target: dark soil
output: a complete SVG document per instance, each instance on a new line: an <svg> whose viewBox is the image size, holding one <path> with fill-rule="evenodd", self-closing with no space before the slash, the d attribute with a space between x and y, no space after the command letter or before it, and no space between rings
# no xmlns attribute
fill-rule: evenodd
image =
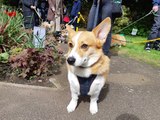
<svg viewBox="0 0 160 120"><path fill-rule="evenodd" d="M32 85L37 86L53 87L55 87L55 85L50 81L49 80L52 76L53 75L59 74L61 72L59 71L55 72L55 71L53 72L54 74L47 75L47 73L42 75L39 77L38 77L27 79L20 77L19 78L17 74L13 72L13 70L9 64L1 63L0 64L0 82L6 82L20 84Z"/></svg>

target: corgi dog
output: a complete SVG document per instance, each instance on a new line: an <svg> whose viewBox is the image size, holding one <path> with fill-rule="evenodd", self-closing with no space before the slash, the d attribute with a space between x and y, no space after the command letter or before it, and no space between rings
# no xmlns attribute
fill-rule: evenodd
<svg viewBox="0 0 160 120"><path fill-rule="evenodd" d="M114 34L113 36L112 34L111 46L113 46L117 45L121 47L122 46L126 46L126 40L124 36L118 34Z"/></svg>
<svg viewBox="0 0 160 120"><path fill-rule="evenodd" d="M98 111L97 101L102 88L104 85L108 75L109 70L110 60L107 56L105 56L103 52L102 47L105 41L110 30L111 25L111 21L110 18L106 18L97 26L90 32L91 31L79 31L77 32L72 29L69 25L65 25L68 32L68 52L66 55L66 62L68 70L68 79L70 86L71 96L71 100L67 108L68 113L72 112L76 109L79 96L81 95L85 95L90 96L90 112L92 115L97 113Z"/></svg>
<svg viewBox="0 0 160 120"><path fill-rule="evenodd" d="M47 31L47 33L53 33L55 30L55 24L52 20L49 24L48 22L43 22L41 23L41 27L45 28Z"/></svg>

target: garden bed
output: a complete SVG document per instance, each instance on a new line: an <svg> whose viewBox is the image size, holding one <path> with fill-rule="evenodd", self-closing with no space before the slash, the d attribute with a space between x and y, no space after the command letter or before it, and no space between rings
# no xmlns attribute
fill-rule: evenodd
<svg viewBox="0 0 160 120"><path fill-rule="evenodd" d="M55 87L53 83L49 80L52 76L57 74L61 72L60 71L61 66L64 62L64 56L63 52L59 46L59 39L55 38L52 34L48 34L47 29L46 32L44 42L41 37L37 35L37 36L33 35L33 30L29 29L24 29L23 20L23 16L21 12L15 10L14 8L6 6L3 6L3 7L0 12L1 17L0 20L0 82L7 82L21 84L22 84L51 87ZM10 16L7 12L11 12L14 11L14 15ZM36 39L39 45L38 48L35 43L34 39Z"/></svg>
<svg viewBox="0 0 160 120"><path fill-rule="evenodd" d="M0 82L14 83L18 84L31 85L37 86L50 87L54 88L55 86L50 80L51 77L52 79L53 75L56 75L60 73L60 70L56 71L53 70L53 74L52 75L48 75L48 73L46 73L38 77L36 75L35 79L33 76L31 79L27 79L22 77L20 77L14 72L13 71L13 70L9 64L0 63ZM50 72L52 72L51 70Z"/></svg>

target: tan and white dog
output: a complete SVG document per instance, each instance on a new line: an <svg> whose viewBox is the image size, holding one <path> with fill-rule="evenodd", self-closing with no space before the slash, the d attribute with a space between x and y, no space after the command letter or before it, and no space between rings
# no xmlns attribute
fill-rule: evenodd
<svg viewBox="0 0 160 120"><path fill-rule="evenodd" d="M121 47L122 46L126 46L126 41L125 37L119 34L114 34L112 35L111 46L113 46L117 45Z"/></svg>
<svg viewBox="0 0 160 120"><path fill-rule="evenodd" d="M82 95L83 90L81 90L81 86L82 87L89 90L88 91L84 90L90 97L90 113L93 114L97 113L98 111L97 101L101 90L104 85L108 75L109 69L110 59L106 56L103 54L102 47L110 30L111 25L111 21L110 18L107 18L101 22L98 26L94 28L91 32L87 31L83 31L75 32L71 27L67 25L66 28L68 31L68 44L69 50L67 54L67 58L68 78L70 85L71 95L72 99L67 107L68 112L73 112L76 108L79 96ZM92 79L93 78L95 79L90 81L93 81L88 83L88 82L83 85L83 81L84 82L88 79ZM89 85L89 89L84 85ZM82 81L80 82L79 78L82 78ZM93 77L91 78L91 76L95 76Z"/></svg>

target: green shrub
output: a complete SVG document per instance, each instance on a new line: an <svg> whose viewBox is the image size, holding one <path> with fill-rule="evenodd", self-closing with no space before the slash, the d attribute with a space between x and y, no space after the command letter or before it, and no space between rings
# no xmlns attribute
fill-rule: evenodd
<svg viewBox="0 0 160 120"><path fill-rule="evenodd" d="M9 51L12 47L16 46L21 47L30 46L27 44L31 44L30 37L25 31L23 27L23 17L21 13L17 12L16 11L16 16L10 17L12 16L9 16L4 6L4 10L1 10L0 13L0 17L1 15L0 20L0 51L3 52ZM11 12L10 9L9 12Z"/></svg>
<svg viewBox="0 0 160 120"><path fill-rule="evenodd" d="M138 30L137 35L140 36L146 36L144 37L148 36L149 32L151 28L151 26L153 22L153 15L152 15L145 17L143 17L147 14L146 10L144 13L143 10L140 14L138 11L131 11L130 8L123 5L123 16L119 18L116 19L113 27L113 32L116 33L120 33L128 35L132 34L131 33L133 28L139 29ZM144 19L141 19L142 18Z"/></svg>
<svg viewBox="0 0 160 120"><path fill-rule="evenodd" d="M118 18L116 18L113 26L113 29L112 29L114 33L119 33L123 32L122 29L127 26L130 21L131 17L130 19L130 9L123 5L122 7L123 11L123 13L122 17Z"/></svg>

